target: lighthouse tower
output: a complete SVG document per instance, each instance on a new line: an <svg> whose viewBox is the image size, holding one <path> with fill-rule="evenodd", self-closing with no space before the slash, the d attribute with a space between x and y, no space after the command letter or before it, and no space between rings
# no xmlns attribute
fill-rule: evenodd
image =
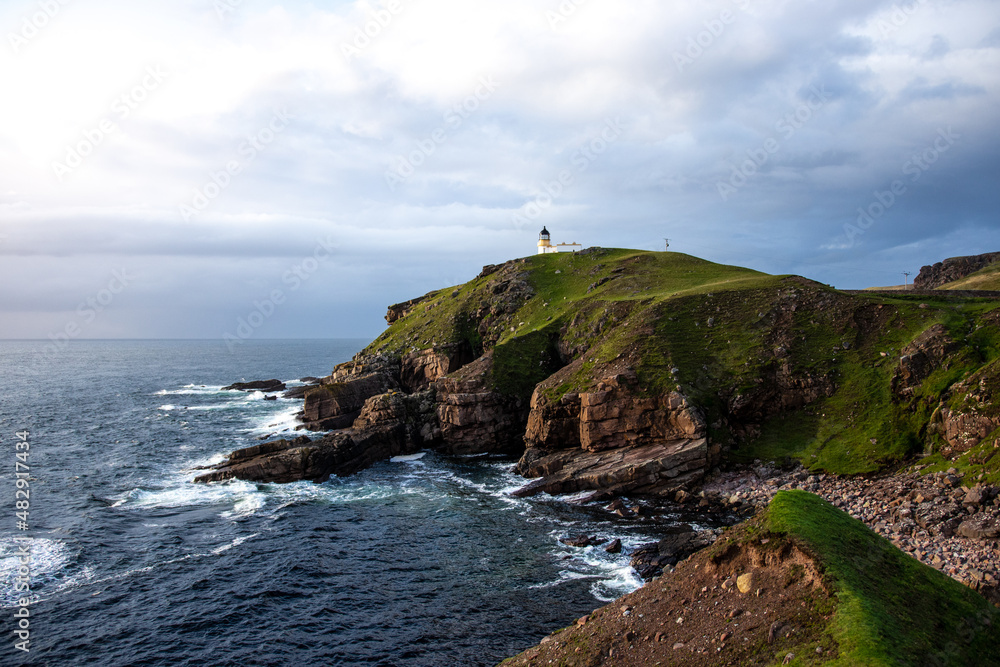
<svg viewBox="0 0 1000 667"><path fill-rule="evenodd" d="M554 252L558 252L558 250L551 245L550 234L545 226L539 235L538 246L538 254L544 254Z"/></svg>

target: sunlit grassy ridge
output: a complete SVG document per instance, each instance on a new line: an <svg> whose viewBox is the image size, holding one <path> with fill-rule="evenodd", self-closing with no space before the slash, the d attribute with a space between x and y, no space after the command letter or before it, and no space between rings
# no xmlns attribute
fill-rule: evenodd
<svg viewBox="0 0 1000 667"><path fill-rule="evenodd" d="M938 288L942 290L971 290L1000 291L1000 263L995 263L959 280L948 283Z"/></svg>
<svg viewBox="0 0 1000 667"><path fill-rule="evenodd" d="M838 659L826 664L847 666L972 665L1000 665L1000 612L974 591L905 554L861 523L818 497L802 491L784 491L777 494L760 520L762 527L770 532L787 536L816 559L836 599L836 609L827 630L838 643Z"/></svg>
<svg viewBox="0 0 1000 667"><path fill-rule="evenodd" d="M594 248L584 253L533 256L507 263L497 271L459 286L433 292L374 341L367 351L400 355L445 344L466 343L477 354L494 350L491 381L497 390L524 398L569 358L576 360L575 371L547 390L554 394L590 389L618 360L637 369L643 393L682 392L705 411L713 441L732 446L729 456L738 460L796 458L812 469L846 473L871 472L939 446L942 438L927 427L942 399L958 406L965 394L951 389L978 372L985 383L1000 382L1000 321L995 300L918 297L914 295L850 295L796 276L773 276L740 267L717 264L679 253ZM960 348L904 399L892 393L892 384L903 348L934 324L943 324ZM774 403L800 386L830 388L808 406L774 410ZM734 423L736 412L754 424Z"/></svg>

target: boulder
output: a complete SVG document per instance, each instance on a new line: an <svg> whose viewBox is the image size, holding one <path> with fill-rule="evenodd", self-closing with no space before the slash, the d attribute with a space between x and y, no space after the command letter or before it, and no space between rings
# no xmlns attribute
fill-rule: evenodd
<svg viewBox="0 0 1000 667"><path fill-rule="evenodd" d="M667 535L658 542L642 545L632 553L630 564L642 578L647 580L660 575L664 567L675 565L697 551L712 544L718 535L714 530L696 530L687 524L679 524L668 529Z"/></svg>
<svg viewBox="0 0 1000 667"><path fill-rule="evenodd" d="M961 536L971 539L993 539L1000 536L1000 519L987 513L979 513L974 515L967 520L962 522L957 529L957 533Z"/></svg>
<svg viewBox="0 0 1000 667"><path fill-rule="evenodd" d="M578 536L574 537L562 538L558 541L565 545L577 548L582 548L596 544L599 542L598 538L584 535L585 536Z"/></svg>

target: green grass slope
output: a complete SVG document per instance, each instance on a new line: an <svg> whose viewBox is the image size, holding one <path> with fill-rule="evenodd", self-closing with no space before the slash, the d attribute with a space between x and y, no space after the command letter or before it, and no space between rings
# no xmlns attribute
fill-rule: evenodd
<svg viewBox="0 0 1000 667"><path fill-rule="evenodd" d="M972 590L905 554L861 523L814 495L801 491L778 492L766 511L762 526L773 533L786 535L816 559L836 597L836 611L827 630L839 646L839 657L831 664L859 666L957 665L1000 665L1000 611Z"/></svg>
<svg viewBox="0 0 1000 667"><path fill-rule="evenodd" d="M477 354L493 350L492 384L499 391L524 398L562 366L573 364L544 390L554 395L589 389L612 369L626 364L637 371L642 392L652 394L679 390L704 410L713 441L728 447L730 460L795 458L811 469L840 473L869 473L942 448L942 435L932 427L942 405L984 404L984 398L968 399L971 377L1000 390L1000 300L907 295L849 295L797 276L773 276L740 267L717 264L679 253L592 248L586 252L534 256L512 261L463 285L430 293L369 346L367 352L400 355L446 344L465 343ZM902 354L914 339L934 325L943 325L956 348L908 393L893 392Z"/></svg>

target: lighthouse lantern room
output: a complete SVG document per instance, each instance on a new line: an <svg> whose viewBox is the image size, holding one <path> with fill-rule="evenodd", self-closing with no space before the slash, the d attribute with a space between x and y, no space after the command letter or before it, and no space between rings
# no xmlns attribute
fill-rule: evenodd
<svg viewBox="0 0 1000 667"><path fill-rule="evenodd" d="M582 245L578 243L566 243L552 244L550 233L545 226L540 233L537 247L538 249L537 254L559 253L564 248L571 248L574 250Z"/></svg>

